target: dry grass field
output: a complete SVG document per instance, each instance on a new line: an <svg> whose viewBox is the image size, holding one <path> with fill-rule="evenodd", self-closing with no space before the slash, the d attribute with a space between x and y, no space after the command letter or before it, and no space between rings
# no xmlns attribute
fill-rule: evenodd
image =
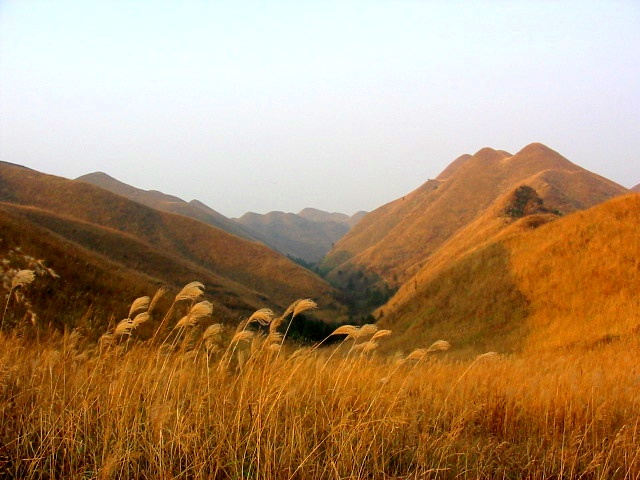
<svg viewBox="0 0 640 480"><path fill-rule="evenodd" d="M188 257L206 260L214 252L234 251L232 243L210 243L205 224L193 228L189 220L167 215L158 217L178 227L156 232L153 221L119 229L117 222L144 216L117 216L109 228L65 217L75 205L69 198L52 198L65 207L65 215L11 202L0 205L0 478L39 479L550 479L640 479L640 195L627 195L561 218L543 211L516 219L504 218L502 202L466 226L379 311L377 325L343 325L317 344L295 342L297 329L340 312L328 285L282 258L271 263L257 244L245 247L253 266L225 278L245 259L231 256L215 272L152 248L154 232L182 246ZM315 292L318 303L304 298L285 308L294 291ZM239 282L247 276L263 288L248 295ZM26 182L14 192L29 190L41 203L39 184ZM159 215L121 200L123 208ZM134 227L147 235L143 243L130 232ZM134 270L128 266L145 262L149 268ZM277 295L263 298L259 291L277 291ZM189 281L201 271L203 283Z"/></svg>
<svg viewBox="0 0 640 480"><path fill-rule="evenodd" d="M424 479L531 478L640 479L640 342L637 335L606 344L562 352L504 356L490 352L468 359L449 358L448 343L440 340L403 355L380 355L378 350L394 333L374 326L341 327L328 339L337 341L297 348L283 341L290 321L295 322L301 313L316 306L311 300L299 300L280 316L264 308L233 329L211 322L211 303L202 300L202 285L196 282L183 288L167 311L158 312L157 298L142 297L132 304L128 316L103 335L97 343L86 338L80 330L40 336L33 328L6 330L0 334L0 460L5 478L98 479L240 478L271 479ZM144 341L137 332L158 315L163 317L153 334ZM28 286L30 276L22 273L11 283L14 293Z"/></svg>
<svg viewBox="0 0 640 480"><path fill-rule="evenodd" d="M445 337L460 350L465 349L478 354L478 348L503 352L536 352L574 347L586 348L606 342L616 342L640 332L640 195L633 194L618 197L591 208L550 221L547 214L526 216L500 229L491 230L491 226L506 220L489 215L476 225L477 231L466 230L448 244L410 281L378 312L379 325L397 333L389 342L393 348L415 348L435 337ZM471 248L468 238L476 240Z"/></svg>

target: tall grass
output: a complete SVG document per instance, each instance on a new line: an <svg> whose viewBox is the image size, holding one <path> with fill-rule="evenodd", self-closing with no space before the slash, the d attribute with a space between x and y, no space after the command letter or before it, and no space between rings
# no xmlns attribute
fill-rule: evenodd
<svg viewBox="0 0 640 480"><path fill-rule="evenodd" d="M11 332L0 334L0 421L2 425L0 463L7 478L128 478L135 479L178 478L341 479L380 478L555 478L640 479L640 370L638 366L640 343L636 337L566 354L503 357L490 353L465 361L443 358L448 343L439 341L407 355L380 356L375 348L393 333L371 326L344 328L334 333L344 340L338 344L296 348L284 341L287 327L303 309L316 307L311 300L296 301L281 317L269 310L261 310L233 329L212 322L207 304L202 303L199 284L191 284L189 291L180 293L162 325L162 334L145 341L137 339L134 320L148 308L149 298L134 302L123 334L116 325L99 345L88 341L76 331L49 335L46 341L18 337Z"/></svg>

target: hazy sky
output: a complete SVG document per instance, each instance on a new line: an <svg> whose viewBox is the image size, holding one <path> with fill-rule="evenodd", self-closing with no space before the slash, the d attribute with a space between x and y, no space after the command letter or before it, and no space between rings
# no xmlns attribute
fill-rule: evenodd
<svg viewBox="0 0 640 480"><path fill-rule="evenodd" d="M188 200L196 198L227 216L275 210L296 212L308 206L351 214L358 210L370 210L405 194L434 177L461 153L473 153L486 145L514 153L532 141L544 143L577 164L628 187L640 182L640 1L352 1L272 1L0 0L0 159L69 178L100 170L136 187L159 190Z"/></svg>

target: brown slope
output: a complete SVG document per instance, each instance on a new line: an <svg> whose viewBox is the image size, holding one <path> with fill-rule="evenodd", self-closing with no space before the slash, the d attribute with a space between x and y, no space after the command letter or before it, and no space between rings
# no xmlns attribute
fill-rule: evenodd
<svg viewBox="0 0 640 480"><path fill-rule="evenodd" d="M614 199L587 210L577 212L549 223L543 215L535 214L516 221L483 244L436 270L426 267L416 276L413 284L403 286L394 301L385 306L380 325L394 330L395 335L387 347L406 349L422 346L438 338L449 339L459 351L474 354L489 350L512 351L566 348L592 348L637 332L640 327L638 291L640 287L640 245L637 240L640 235L640 195L629 195Z"/></svg>
<svg viewBox="0 0 640 480"><path fill-rule="evenodd" d="M148 191L137 188L122 182L102 172L94 172L77 178L77 180L89 183L155 209L178 214L193 218L244 238L253 239L250 233L244 229L235 222L197 200L187 202L178 197L153 190Z"/></svg>
<svg viewBox="0 0 640 480"><path fill-rule="evenodd" d="M183 286L196 278L205 284L207 296L214 301L217 320L235 321L240 313L246 313L263 306L264 302L256 293L217 275L207 269L155 249L131 236L118 231L68 217L62 217L46 210L0 202L0 225L1 229L0 258L13 260L9 268L34 268L31 264L24 262L24 255L42 260L60 276L56 279L48 278L36 279L36 288L29 288L28 296L38 316L40 324L70 327L84 325L88 334L101 334L106 328L108 322L126 316L128 305L137 297L153 294L160 285L167 285L174 294Z"/></svg>
<svg viewBox="0 0 640 480"><path fill-rule="evenodd" d="M239 238L224 231L198 221L182 216L159 211L84 182L68 180L44 174L22 167L0 163L0 201L52 212L58 217L93 224L131 238L157 252L161 252L189 265L201 267L229 283L243 286L245 290L263 299L264 303L282 308L287 306L294 298L313 297L325 308L322 314L328 316L337 313L331 310L330 305L335 306L333 290L320 278L260 244ZM89 237L69 238L90 250L99 250ZM112 246L99 252L109 257L118 242L113 242ZM72 235L61 231L59 235ZM50 223L46 228L54 228Z"/></svg>
<svg viewBox="0 0 640 480"><path fill-rule="evenodd" d="M412 193L380 208L368 215L342 239L335 246L323 263L324 269L331 270L330 277L337 282L340 276L348 279L349 272L362 271L391 285L400 285L418 271L432 254L458 231L479 217L499 198L523 184L529 184L537 190L548 207L566 213L591 206L629 190L581 168L542 144L531 144L514 155L486 147L472 156L461 156L435 180L431 180Z"/></svg>
<svg viewBox="0 0 640 480"><path fill-rule="evenodd" d="M639 184L635 185L635 186L631 188L631 191L638 192L640 193L640 184Z"/></svg>

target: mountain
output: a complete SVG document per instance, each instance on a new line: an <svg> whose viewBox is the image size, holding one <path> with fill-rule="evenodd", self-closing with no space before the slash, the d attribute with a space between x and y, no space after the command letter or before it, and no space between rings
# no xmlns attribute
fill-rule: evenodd
<svg viewBox="0 0 640 480"><path fill-rule="evenodd" d="M273 211L266 214L260 214L249 212L235 220L241 225L253 236L282 254L314 264L322 260L337 241L344 236L357 221L364 216L364 212L359 212L350 218L347 214L325 212L317 209L305 208L297 214Z"/></svg>
<svg viewBox="0 0 640 480"><path fill-rule="evenodd" d="M553 150L538 142L527 146L514 155L504 151L484 148L473 155L463 155L450 164L437 178L428 181L414 191L373 211L365 217L336 244L321 264L321 268L335 284L343 286L350 284L363 292L387 293L405 283L431 261L436 252L455 236L466 230L466 239L459 239L457 249L450 250L447 258L451 260L484 237L508 226L505 201L524 185L530 187L542 203L546 212L563 215L598 204L613 197L630 192L625 188L574 164ZM482 220L487 214L491 219L490 223Z"/></svg>
<svg viewBox="0 0 640 480"><path fill-rule="evenodd" d="M331 213L312 208L306 208L297 213L297 215L310 221L320 223L324 223L333 222L347 225L352 228L357 223L368 213L364 211L360 211L351 216L345 215L347 214L333 212Z"/></svg>
<svg viewBox="0 0 640 480"><path fill-rule="evenodd" d="M631 188L631 191L638 192L640 192L640 184L639 184L635 185L635 186Z"/></svg>
<svg viewBox="0 0 640 480"><path fill-rule="evenodd" d="M77 180L89 183L152 208L186 216L214 226L233 234L251 240L257 240L285 255L311 263L318 263L338 240L367 212L358 212L352 217L339 213L330 213L308 207L297 214L273 212L263 215L249 212L239 219L230 219L197 200L185 201L177 197L153 190L143 190L119 181L103 172L95 172L77 178Z"/></svg>
<svg viewBox="0 0 640 480"><path fill-rule="evenodd" d="M83 181L69 180L41 173L21 166L0 162L0 208L3 237L7 231L14 231L12 244L4 237L0 247L6 251L32 246L51 268L60 273L62 284L68 283L68 289L83 293L72 297L78 303L67 305L67 309L83 315L98 296L120 289L130 289L138 296L142 285L167 284L176 289L193 280L204 282L208 296L215 304L222 318L237 320L242 315L262 307L269 307L281 310L298 298L311 297L323 307L316 316L333 320L339 318L342 312L335 290L319 277L261 244L238 237L223 230L187 217L154 209Z"/></svg>
<svg viewBox="0 0 640 480"><path fill-rule="evenodd" d="M86 182L155 209L187 216L219 228L235 235L249 239L254 239L251 234L235 222L197 200L185 201L177 197L153 190L148 191L140 189L122 182L102 172L94 172L77 178L76 180Z"/></svg>
<svg viewBox="0 0 640 480"><path fill-rule="evenodd" d="M458 352L475 354L493 350L501 352L554 350L577 348L588 349L609 344L640 331L639 303L637 293L640 289L640 195L632 194L618 197L584 211L578 211L561 218L548 213L534 213L515 219L500 231L495 231L482 243L436 269L427 264L383 307L378 312L380 326L395 331L386 346L391 349L407 349L427 345L438 337L449 340Z"/></svg>

